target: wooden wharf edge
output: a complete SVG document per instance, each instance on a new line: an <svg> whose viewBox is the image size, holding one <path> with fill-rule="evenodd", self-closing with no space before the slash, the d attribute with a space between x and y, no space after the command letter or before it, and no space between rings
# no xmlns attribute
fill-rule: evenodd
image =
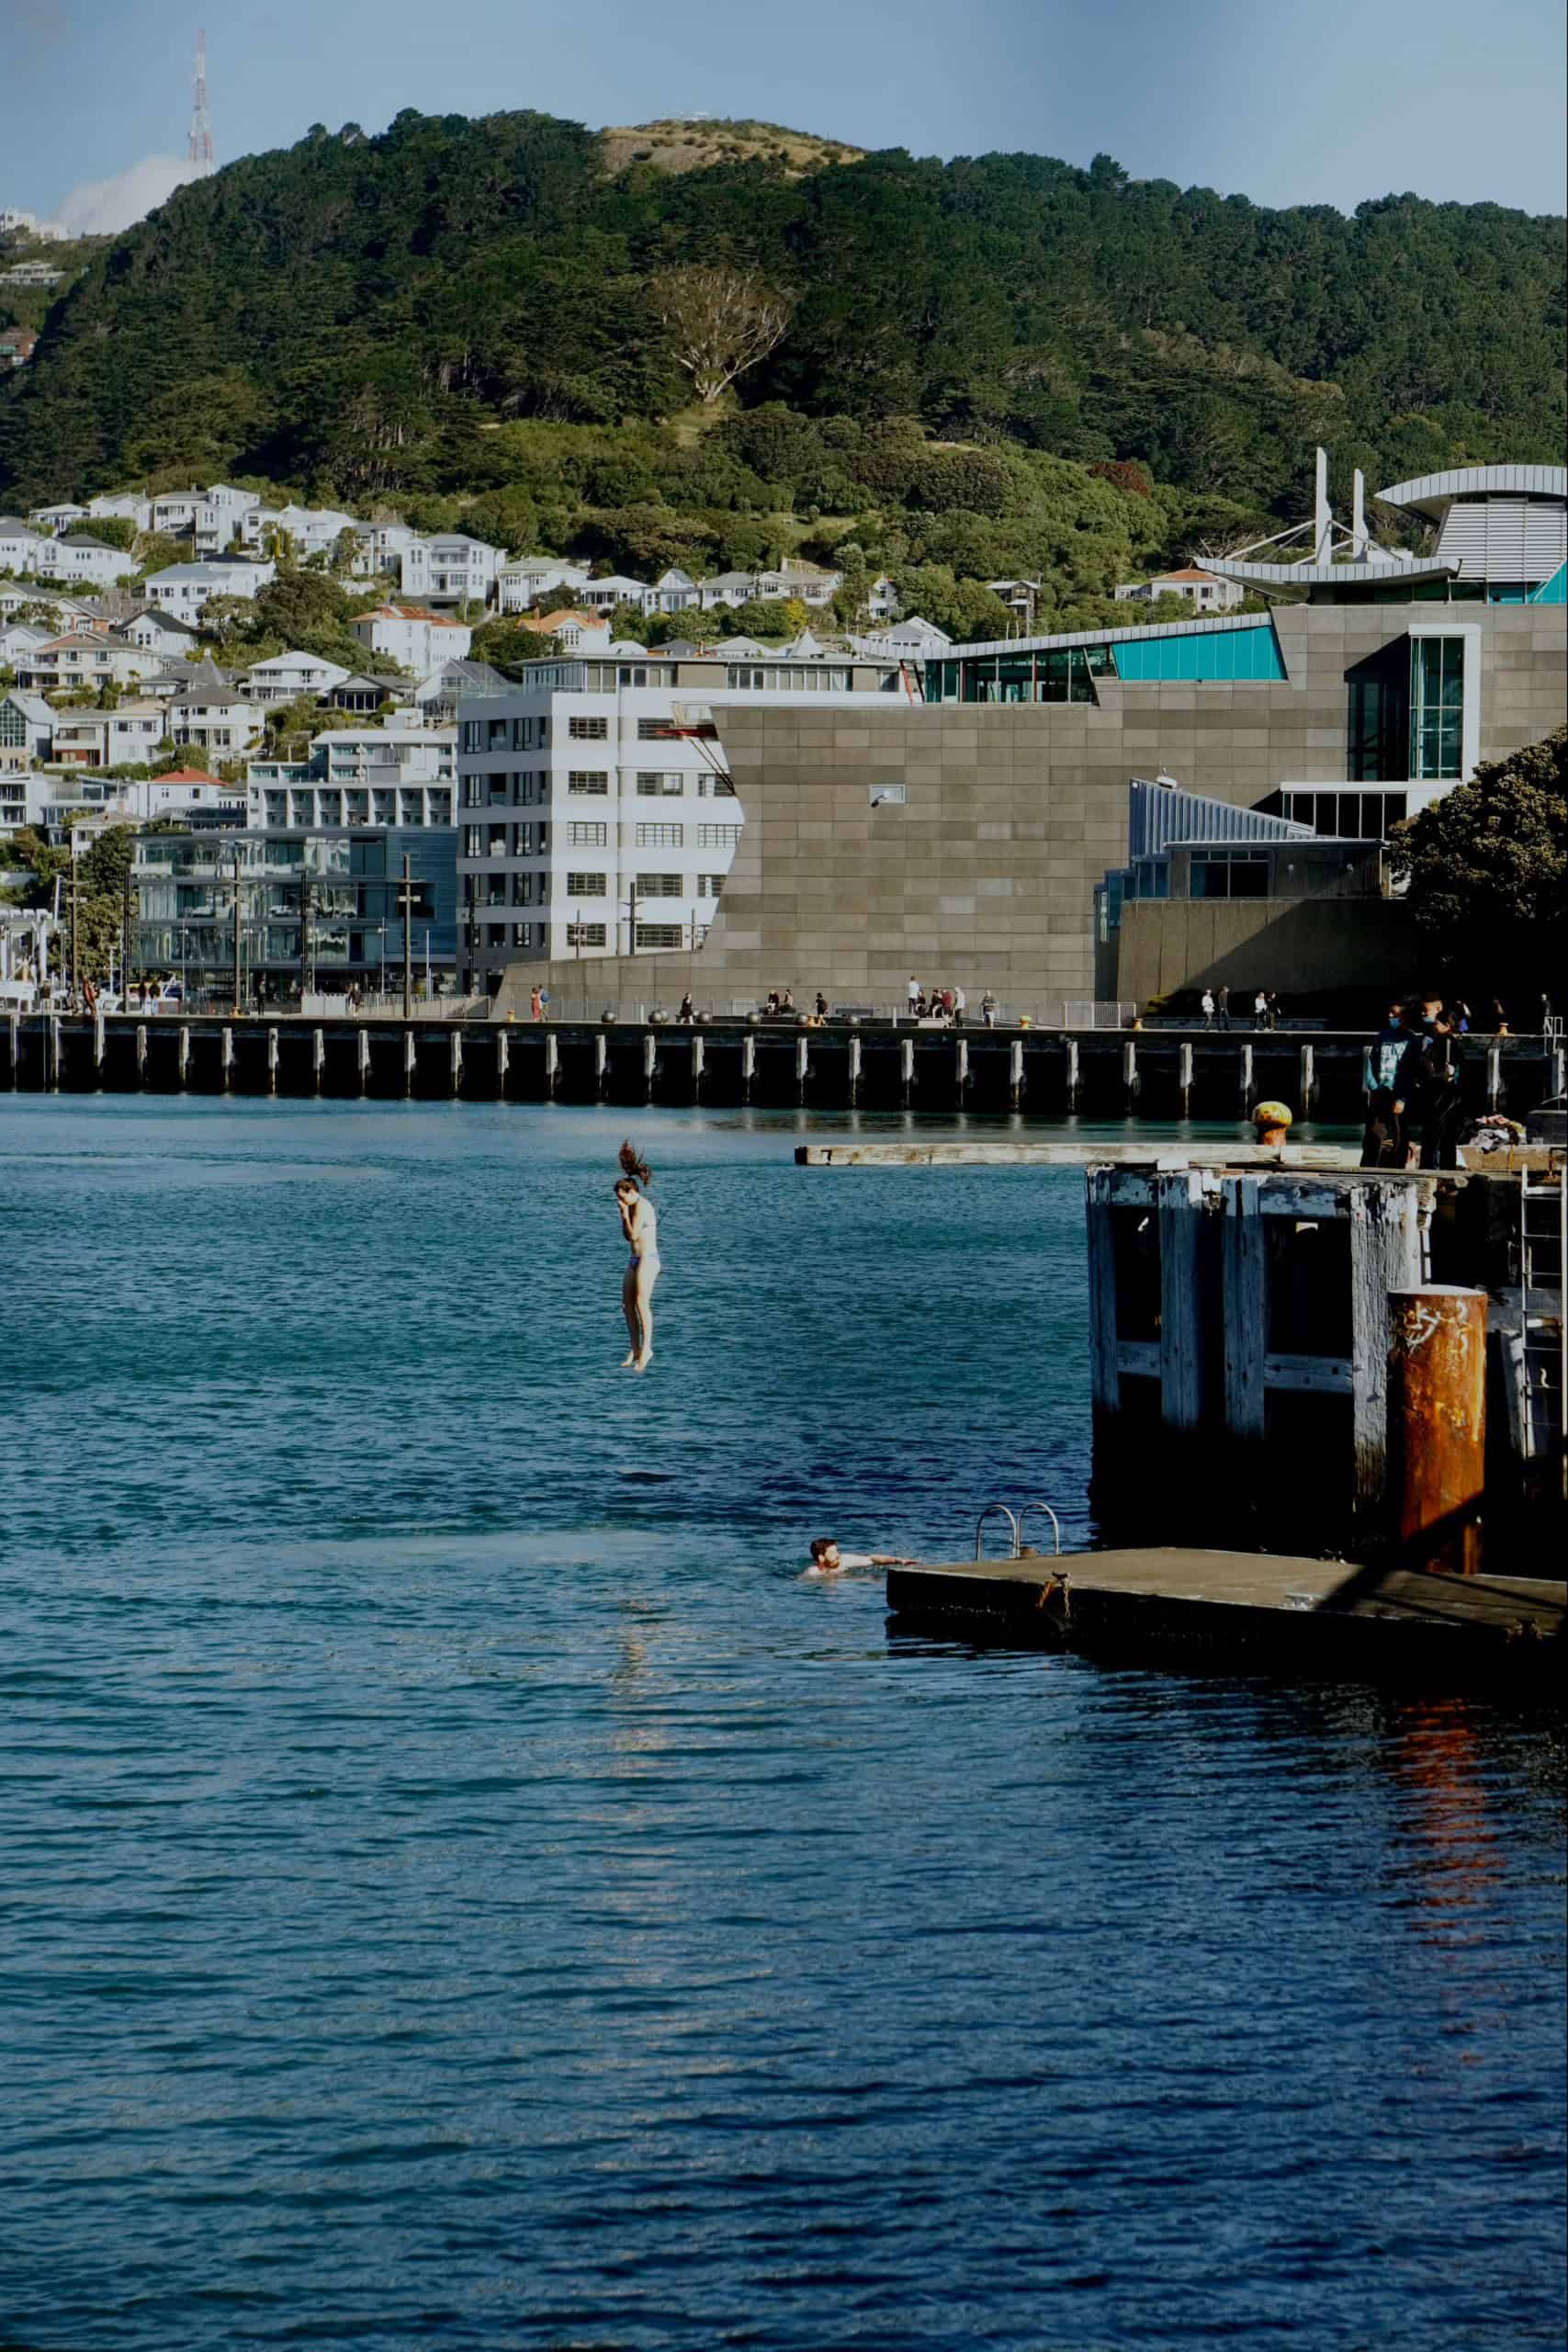
<svg viewBox="0 0 1568 2352"><path fill-rule="evenodd" d="M1007 1646L1074 1648L1109 1658L1186 1653L1186 1662L1249 1660L1359 1678L1412 1672L1450 1685L1476 1682L1562 1686L1568 1583L1491 1576L1461 1577L1293 1556L1167 1547L899 1567L886 1574L886 1600L896 1631L919 1631Z"/></svg>
<svg viewBox="0 0 1568 2352"><path fill-rule="evenodd" d="M1163 1169L1202 1167L1355 1171L1359 1166L1359 1148L1348 1145L1251 1146L1238 1142L1190 1143L1055 1141L934 1140L902 1142L836 1142L796 1146L795 1165L811 1168L866 1167L1067 1166L1122 1165ZM1372 1170L1380 1180L1429 1171Z"/></svg>

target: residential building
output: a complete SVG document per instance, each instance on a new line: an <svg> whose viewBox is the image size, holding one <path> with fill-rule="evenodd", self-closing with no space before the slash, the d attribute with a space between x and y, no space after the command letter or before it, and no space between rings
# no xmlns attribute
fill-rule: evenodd
<svg viewBox="0 0 1568 2352"><path fill-rule="evenodd" d="M139 567L132 554L90 537L58 538L45 537L39 540L30 569L41 581L76 582L100 588L112 586L118 581L131 577Z"/></svg>
<svg viewBox="0 0 1568 2352"><path fill-rule="evenodd" d="M902 604L897 588L889 576L881 574L872 582L865 603L868 617L874 621L892 622L901 616Z"/></svg>
<svg viewBox="0 0 1568 2352"><path fill-rule="evenodd" d="M722 646L706 654L618 646L611 658L540 660L505 695L462 704L459 723L459 876L468 924L460 964L470 986L493 988L514 958L586 958L693 950L713 922L744 822L711 711L719 701L771 708L809 706L828 728L899 690L897 666L843 657L734 657Z"/></svg>
<svg viewBox="0 0 1568 2352"><path fill-rule="evenodd" d="M871 655L884 655L904 661L920 661L939 655L953 644L948 633L919 616L912 616L856 640L857 650Z"/></svg>
<svg viewBox="0 0 1568 2352"><path fill-rule="evenodd" d="M483 607L489 603L504 551L459 532L414 538L400 552L399 582L401 595L443 609L467 604Z"/></svg>
<svg viewBox="0 0 1568 2352"><path fill-rule="evenodd" d="M449 660L467 657L473 635L468 626L426 607L389 603L351 619L348 631L369 651L419 675L425 675Z"/></svg>
<svg viewBox="0 0 1568 2352"><path fill-rule="evenodd" d="M322 697L324 707L355 715L370 715L388 706L412 701L412 683L403 675L353 673L332 686Z"/></svg>
<svg viewBox="0 0 1568 2352"><path fill-rule="evenodd" d="M454 822L456 725L434 727L343 728L318 734L303 760L252 760L246 771L252 827L450 826Z"/></svg>
<svg viewBox="0 0 1568 2352"><path fill-rule="evenodd" d="M54 763L105 769L125 763L146 763L169 732L164 707L150 699L120 702L113 710L72 709L55 711L51 758Z"/></svg>
<svg viewBox="0 0 1568 2352"><path fill-rule="evenodd" d="M412 699L427 724L455 724L460 701L512 692L512 683L486 662L471 660L449 661L419 683Z"/></svg>
<svg viewBox="0 0 1568 2352"><path fill-rule="evenodd" d="M256 703L283 702L309 695L320 698L352 674L345 666L300 650L290 650L253 664L243 682L244 691Z"/></svg>
<svg viewBox="0 0 1568 2352"><path fill-rule="evenodd" d="M671 567L664 571L651 588L642 591L643 608L649 614L673 615L687 611L696 612L702 610L702 592L698 582L680 567Z"/></svg>
<svg viewBox="0 0 1568 2352"><path fill-rule="evenodd" d="M35 261L14 262L0 271L0 285L21 288L51 288L62 281L64 272L46 263Z"/></svg>
<svg viewBox="0 0 1568 2352"><path fill-rule="evenodd" d="M516 625L537 638L551 639L555 650L562 651L608 650L611 639L607 622L586 611L575 608L560 610L543 616L523 615Z"/></svg>
<svg viewBox="0 0 1568 2352"><path fill-rule="evenodd" d="M0 691L0 770L14 773L53 759L53 734L57 713L41 695L17 687Z"/></svg>
<svg viewBox="0 0 1568 2352"><path fill-rule="evenodd" d="M525 558L500 565L496 577L496 608L502 614L526 611L557 588L566 588L575 594L591 579L589 569L554 558Z"/></svg>
<svg viewBox="0 0 1568 2352"><path fill-rule="evenodd" d="M46 636L28 654L12 657L19 683L45 693L69 692L111 684L122 687L141 682L161 668L161 657L152 651L85 630L51 638Z"/></svg>
<svg viewBox="0 0 1568 2352"><path fill-rule="evenodd" d="M1032 1011L1096 995L1095 887L1128 863L1128 781L1164 770L1193 794L1375 848L1390 826L1474 772L1565 723L1568 639L1568 469L1536 466L1465 469L1390 486L1381 498L1438 526L1431 557L1387 555L1353 526L1342 560L1325 519L1308 561L1274 566L1246 553L1208 559L1207 568L1245 586L1289 580L1298 598L1272 609L956 645L925 662L923 703L900 692L856 696L852 709L738 691L725 673L702 700L745 815L745 829L706 935L660 971L660 991L727 1007L785 984L853 1004L897 1001L911 969ZM1272 957L1267 986L1326 988L1325 965L1292 946L1312 930L1302 901L1244 897L1205 914L1206 899L1168 918L1154 901L1125 909L1116 953L1129 973L1159 969L1165 988L1212 978L1236 987ZM490 805L458 815L475 832L487 971L493 923L537 922L538 864L507 864L495 832L541 816L536 796L541 760L489 736L513 712L501 702L463 717L482 734L458 747L462 797L474 778ZM575 966L550 899L549 961L533 932L519 941L496 1005L516 1010L535 979L570 989ZM617 865L620 955L594 971L600 1003L647 1001L651 981L626 935L626 868ZM535 904L491 913L495 896L532 872ZM552 742L550 831L583 801L559 789ZM536 784L533 810L510 806L514 758ZM553 737L570 703L518 706L518 718L549 717ZM1182 945L1165 953L1166 924L1180 926Z"/></svg>
<svg viewBox="0 0 1568 2352"><path fill-rule="evenodd" d="M140 492L129 491L119 492L96 494L86 501L86 514L93 519L118 519L130 521L140 533L152 528L152 501Z"/></svg>
<svg viewBox="0 0 1568 2352"><path fill-rule="evenodd" d="M197 621L150 605L117 626L116 634L132 646L169 658L187 658L198 644L201 633Z"/></svg>
<svg viewBox="0 0 1568 2352"><path fill-rule="evenodd" d="M1155 601L1163 596L1180 596L1197 611L1218 612L1235 609L1245 601L1246 591L1241 584L1199 566L1190 564L1161 573L1145 582L1118 584L1113 593L1116 601Z"/></svg>
<svg viewBox="0 0 1568 2352"><path fill-rule="evenodd" d="M607 616L620 605L628 605L642 612L651 593L645 584L626 575L611 575L587 581L576 593L577 608L590 615Z"/></svg>
<svg viewBox="0 0 1568 2352"><path fill-rule="evenodd" d="M798 599L812 608L826 605L842 584L843 573L796 560L787 560L778 568L751 571L735 571L705 578L699 582L703 610L711 610L722 606L735 607L749 602Z"/></svg>
<svg viewBox="0 0 1568 2352"><path fill-rule="evenodd" d="M35 331L19 326L0 329L0 371L18 368L26 365L33 356L39 338Z"/></svg>
<svg viewBox="0 0 1568 2352"><path fill-rule="evenodd" d="M167 707L167 732L177 745L197 747L207 752L232 758L242 755L261 741L265 729L262 712L239 685L228 683L210 664Z"/></svg>
<svg viewBox="0 0 1568 2352"><path fill-rule="evenodd" d="M131 885L136 903L132 959L134 970L178 971L191 988L227 986L235 958L234 880L239 871L241 970L248 995L264 980L270 989L400 986L404 923L399 894L404 856L431 912L415 915L410 933L411 963L443 988L450 982L456 949L455 834L450 827L144 832L136 842Z"/></svg>
<svg viewBox="0 0 1568 2352"><path fill-rule="evenodd" d="M69 502L61 502L28 511L28 523L38 532L55 536L89 518L87 508Z"/></svg>
<svg viewBox="0 0 1568 2352"><path fill-rule="evenodd" d="M1026 628L1032 627L1038 604L1043 593L1043 583L1038 579L993 579L986 583L988 589L1013 612L1021 627Z"/></svg>
<svg viewBox="0 0 1568 2352"><path fill-rule="evenodd" d="M388 574L400 578L404 554L418 543L421 536L409 526L396 523L360 523L354 526L356 548L349 568L354 577L373 580Z"/></svg>
<svg viewBox="0 0 1568 2352"><path fill-rule="evenodd" d="M17 621L0 621L0 665L9 666L15 671L25 668L27 658L35 648L49 641L53 634L51 629L39 624Z"/></svg>
<svg viewBox="0 0 1568 2352"><path fill-rule="evenodd" d="M273 554L280 538L288 541L299 561L333 554L344 534L359 529L356 518L341 510L313 509L290 503L276 509L257 503L240 517L240 536L244 547L261 555Z"/></svg>
<svg viewBox="0 0 1568 2352"><path fill-rule="evenodd" d="M151 576L145 585L148 600L161 610L187 619L197 619L213 595L252 598L276 577L276 566L270 562L205 560L175 564Z"/></svg>

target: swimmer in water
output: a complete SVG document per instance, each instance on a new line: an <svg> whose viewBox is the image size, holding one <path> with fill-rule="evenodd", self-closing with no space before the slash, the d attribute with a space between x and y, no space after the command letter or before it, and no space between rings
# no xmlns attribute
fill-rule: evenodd
<svg viewBox="0 0 1568 2352"><path fill-rule="evenodd" d="M897 1555L843 1552L834 1539L817 1538L810 1544L810 1564L804 1572L807 1577L829 1577L850 1571L886 1566L917 1565L911 1557Z"/></svg>
<svg viewBox="0 0 1568 2352"><path fill-rule="evenodd" d="M653 1340L652 1292L661 1268L658 1247L657 1216L645 1189L652 1180L649 1169L628 1141L621 1148L620 1159L623 1171L615 1187L616 1203L630 1255L623 1279L622 1304L632 1348L623 1361L623 1367L644 1371L651 1360Z"/></svg>

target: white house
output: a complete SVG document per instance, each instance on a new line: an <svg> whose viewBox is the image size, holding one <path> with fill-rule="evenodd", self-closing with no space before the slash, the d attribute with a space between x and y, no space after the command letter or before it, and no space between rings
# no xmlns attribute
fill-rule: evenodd
<svg viewBox="0 0 1568 2352"><path fill-rule="evenodd" d="M13 515L0 515L0 570L20 574L32 574L36 570L38 549L46 543L45 537L22 519Z"/></svg>
<svg viewBox="0 0 1568 2352"><path fill-rule="evenodd" d="M866 600L867 614L872 620L884 622L898 619L902 610L901 599L891 577L881 573L871 582Z"/></svg>
<svg viewBox="0 0 1568 2352"><path fill-rule="evenodd" d="M1156 576L1145 582L1118 584L1113 591L1116 601L1154 601L1164 594L1182 596L1195 610L1215 613L1232 609L1244 601L1246 592L1242 584L1190 564Z"/></svg>
<svg viewBox="0 0 1568 2352"><path fill-rule="evenodd" d="M193 746L231 757L246 752L263 738L265 724L261 711L236 686L227 684L213 666L209 665L168 707L167 730L175 743Z"/></svg>
<svg viewBox="0 0 1568 2352"><path fill-rule="evenodd" d="M129 552L88 537L69 539L45 538L39 543L32 569L40 580L75 582L103 588L133 575L138 568L136 559Z"/></svg>
<svg viewBox="0 0 1568 2352"><path fill-rule="evenodd" d="M146 531L152 527L152 502L143 494L134 492L97 494L87 501L86 514L93 519L118 519L130 521L138 531Z"/></svg>
<svg viewBox="0 0 1568 2352"><path fill-rule="evenodd" d="M482 605L488 604L504 551L459 532L415 538L400 555L400 588L403 594L439 606L472 602Z"/></svg>
<svg viewBox="0 0 1568 2352"><path fill-rule="evenodd" d="M200 634L196 622L150 605L118 627L115 634L128 643L171 659L189 654Z"/></svg>
<svg viewBox="0 0 1568 2352"><path fill-rule="evenodd" d="M213 595L229 595L252 598L276 576L274 563L212 560L175 564L152 576L146 583L147 597L160 609L188 619L197 618Z"/></svg>
<svg viewBox="0 0 1568 2352"><path fill-rule="evenodd" d="M825 605L842 584L843 573L790 560L778 568L749 571L732 571L704 578L699 583L703 609L709 610L723 606L735 607L751 601L785 601L795 597L813 608Z"/></svg>
<svg viewBox="0 0 1568 2352"><path fill-rule="evenodd" d="M701 590L696 581L680 567L670 567L660 576L651 588L644 591L644 608L646 612L671 615L689 610L700 610L702 602Z"/></svg>
<svg viewBox="0 0 1568 2352"><path fill-rule="evenodd" d="M555 558L529 557L505 564L496 573L497 609L505 614L528 610L555 588L565 587L575 594L588 581L591 573L584 568Z"/></svg>
<svg viewBox="0 0 1568 2352"><path fill-rule="evenodd" d="M856 640L857 650L872 655L886 655L900 661L921 660L938 655L953 643L947 632L919 616L913 616Z"/></svg>
<svg viewBox="0 0 1568 2352"><path fill-rule="evenodd" d="M467 657L473 633L467 625L424 607L387 604L353 618L348 624L350 633L371 652L423 676L448 660Z"/></svg>
<svg viewBox="0 0 1568 2352"><path fill-rule="evenodd" d="M589 580L576 594L576 603L585 612L609 615L619 605L632 605L641 612L650 593L647 584L625 575L609 575L603 578Z"/></svg>
<svg viewBox="0 0 1568 2352"><path fill-rule="evenodd" d="M25 770L35 762L47 762L52 758L53 732L57 715L51 705L41 696L17 687L0 694L0 770Z"/></svg>
<svg viewBox="0 0 1568 2352"><path fill-rule="evenodd" d="M291 650L254 664L243 685L251 700L257 703L288 701L305 695L324 695L332 686L345 681L352 673L344 666L302 651Z"/></svg>
<svg viewBox="0 0 1568 2352"><path fill-rule="evenodd" d="M74 710L55 712L52 755L54 763L104 768L127 762L144 763L167 731L163 706L151 701L122 702L114 711Z"/></svg>
<svg viewBox="0 0 1568 2352"><path fill-rule="evenodd" d="M257 504L241 517L241 535L247 548L264 552L276 534L287 537L301 560L333 552L342 535L357 529L357 518L339 510L314 509L292 503L275 509Z"/></svg>
<svg viewBox="0 0 1568 2352"><path fill-rule="evenodd" d="M251 827L315 827L366 823L422 827L450 825L454 820L456 725L327 729L314 738L305 761L252 761L247 768Z"/></svg>
<svg viewBox="0 0 1568 2352"><path fill-rule="evenodd" d="M88 519L89 509L68 501L30 510L28 522L40 532L56 535L69 528L73 524Z"/></svg>
<svg viewBox="0 0 1568 2352"><path fill-rule="evenodd" d="M45 638L26 655L18 655L14 662L20 684L46 692L75 691L111 684L118 687L140 682L160 668L163 657L141 648L122 643L96 632L85 631Z"/></svg>
<svg viewBox="0 0 1568 2352"><path fill-rule="evenodd" d="M55 632L39 624L16 621L0 622L0 663L15 668L25 665L26 657L37 647L48 641Z"/></svg>
<svg viewBox="0 0 1568 2352"><path fill-rule="evenodd" d="M402 558L408 548L418 542L420 535L406 525L396 523L360 523L354 526L357 547L349 565L353 577L374 579L387 573L400 575Z"/></svg>

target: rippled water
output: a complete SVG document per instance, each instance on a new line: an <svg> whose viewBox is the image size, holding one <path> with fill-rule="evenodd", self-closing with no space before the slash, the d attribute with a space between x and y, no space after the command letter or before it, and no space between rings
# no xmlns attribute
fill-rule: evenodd
<svg viewBox="0 0 1568 2352"><path fill-rule="evenodd" d="M10 1099L0 1109L9 1237L5 1555L0 1573L0 2341L55 2352L271 2345L789 2347L1556 2345L1563 2318L1562 1755L1552 1727L1465 1703L1145 1672L888 1639L878 1585L799 1582L807 1537L962 1551L985 1498L1044 1492L1089 1539L1080 1179L1021 1171L807 1174L789 1164L794 1120L649 1114L636 1126L660 1170L665 1276L654 1369L623 1375L612 1164L622 1115L480 1108Z"/></svg>

